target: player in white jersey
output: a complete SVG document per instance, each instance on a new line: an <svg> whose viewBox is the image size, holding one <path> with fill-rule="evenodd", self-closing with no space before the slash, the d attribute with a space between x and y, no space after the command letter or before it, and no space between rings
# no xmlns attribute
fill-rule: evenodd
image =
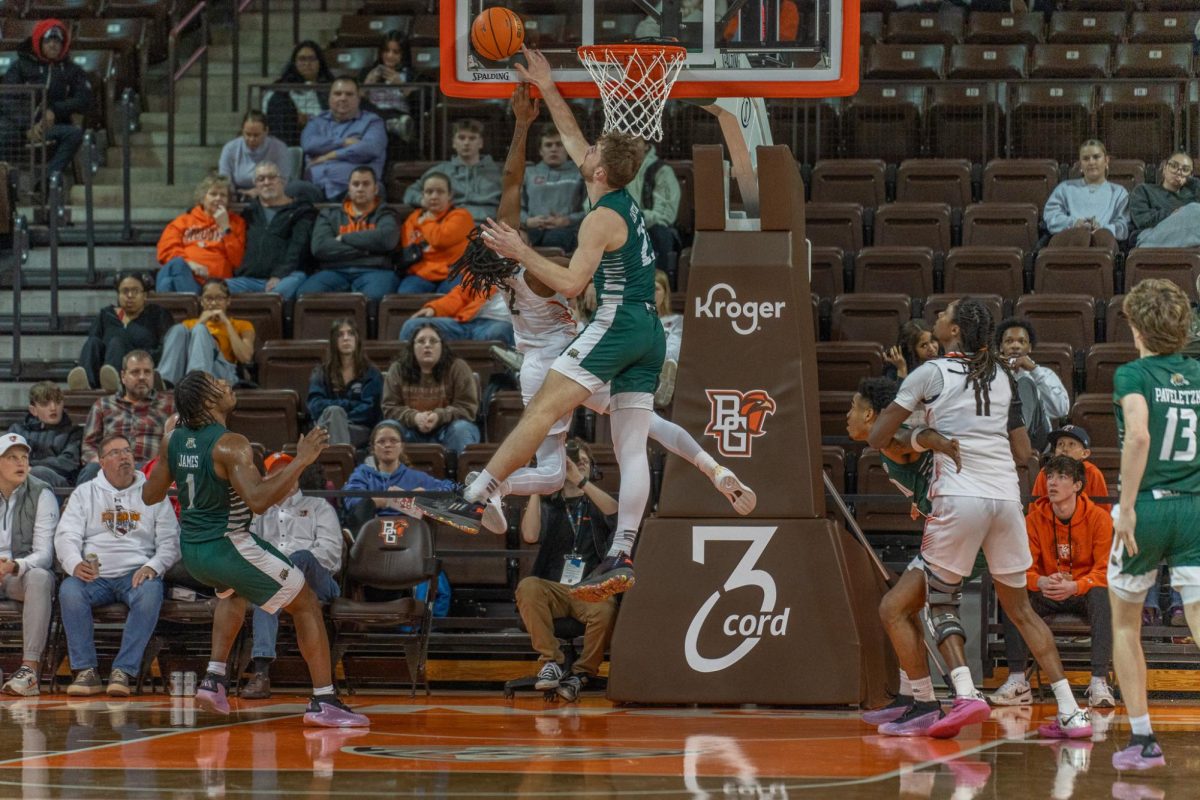
<svg viewBox="0 0 1200 800"><path fill-rule="evenodd" d="M494 254L473 232L468 247L453 269L460 277L465 289L487 292L494 286L507 293L513 321L516 349L524 355L519 381L526 406L541 387L555 360L577 336L577 324L566 297L541 283L520 264ZM496 511L499 497L509 494L548 494L560 489L565 479L565 440L572 414L566 414L554 424L536 452L537 466L518 469L501 485L482 522L493 531L504 523ZM651 420L649 436L674 453L696 465L728 499L739 514L749 514L756 505L756 495L727 468L720 465L681 427L656 415ZM521 190L525 166L526 140L530 126L538 114L539 102L528 97L527 84L518 84L511 102L516 123L504 169L502 197L497 218L517 228L519 223ZM583 402L585 406L600 414L608 414L610 397L607 384Z"/></svg>
<svg viewBox="0 0 1200 800"><path fill-rule="evenodd" d="M1076 704L1049 629L1032 608L1026 591L1026 571L1032 563L1015 464L1029 461L1030 447L1012 377L990 348L995 324L983 303L968 298L953 303L939 315L933 331L947 356L926 362L907 376L892 404L881 413L868 438L873 447L885 446L914 411L924 411L924 424L959 442L961 470L946 456L937 452L929 491L933 513L926 519L920 554L881 603L880 614L904 670L911 680L915 702L904 716L879 728L880 733L909 736L935 733L943 713L933 693L917 615L926 602L958 604L964 578L969 575L982 546L1000 603L1051 680L1059 709L1054 721L1038 730L1048 738L1091 738L1090 716Z"/></svg>

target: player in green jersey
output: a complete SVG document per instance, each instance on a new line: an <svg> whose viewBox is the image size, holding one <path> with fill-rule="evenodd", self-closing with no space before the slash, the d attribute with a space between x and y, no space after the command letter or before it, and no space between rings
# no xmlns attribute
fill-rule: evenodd
<svg viewBox="0 0 1200 800"><path fill-rule="evenodd" d="M631 552L651 490L646 450L647 437L653 414L653 396L665 354L665 338L654 304L655 256L640 209L624 187L635 177L643 157L638 141L629 134L609 130L590 146L555 84L549 63L539 52L523 49L527 64L514 66L523 80L538 86L569 155L578 164L593 208L580 225L578 246L566 267L554 263L525 244L518 231L506 223L489 220L481 227L484 243L499 255L521 263L528 273L549 288L572 298L594 284L599 305L595 317L555 360L543 384L528 405L521 421L459 499L414 498L414 505L430 517L471 532L478 531L490 497L506 493L504 480L531 459L553 425L603 386L611 383L610 423L621 480L616 531L610 551L592 573L572 589L573 597L594 603L634 585Z"/></svg>
<svg viewBox="0 0 1200 800"><path fill-rule="evenodd" d="M1145 769L1166 764L1151 727L1146 692L1146 666L1141 644L1141 611L1145 594L1155 583L1159 563L1165 558L1171 571L1172 585L1181 592L1185 614L1194 637L1200 637L1200 457L1197 440L1200 409L1200 364L1180 353L1188 341L1192 314L1187 296L1173 281L1151 278L1138 283L1125 297L1123 308L1141 358L1117 368L1113 381L1118 431L1122 440L1119 505L1114 508L1114 539L1108 574L1114 638L1114 665L1132 730L1130 745L1114 754L1112 763L1117 770Z"/></svg>
<svg viewBox="0 0 1200 800"><path fill-rule="evenodd" d="M215 588L219 599L214 616L211 660L195 695L198 704L217 713L229 714L226 672L229 653L243 623L249 602L271 613L283 608L292 616L300 649L309 669L315 688L303 718L306 724L334 727L367 726L370 721L342 704L334 691L328 641L320 604L301 573L281 552L249 532L252 515L263 513L293 493L301 473L316 460L328 443L328 433L317 427L298 442L296 457L288 466L265 479L256 468L248 439L225 428L226 418L236 405L236 397L226 382L203 372L191 371L175 386L178 427L166 435L165 457L159 459L142 489L144 503L162 502L173 482L178 486L181 522L180 537L183 562L194 578Z"/></svg>
<svg viewBox="0 0 1200 800"><path fill-rule="evenodd" d="M929 735L944 738L954 737L962 727L986 720L990 715L990 707L974 685L964 650L966 633L958 614L961 593L933 596L925 608L929 628L949 669L954 692L953 706L950 712L930 728ZM903 426L893 437L891 444L880 451L880 459L889 478L912 503L911 514L913 519L928 517L932 507L927 493L933 469L933 451L943 452L959 463L959 443L929 428L911 429ZM851 440L865 442L878 415L892 403L899 385L888 377L862 379L847 414L847 432ZM909 678L901 668L899 693L889 706L866 712L862 715L863 722L873 725L880 725L898 720L914 702ZM914 448L912 438L919 439Z"/></svg>

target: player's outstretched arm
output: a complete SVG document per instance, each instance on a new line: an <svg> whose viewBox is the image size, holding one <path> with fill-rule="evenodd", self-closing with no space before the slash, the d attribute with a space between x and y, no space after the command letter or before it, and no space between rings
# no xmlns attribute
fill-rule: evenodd
<svg viewBox="0 0 1200 800"><path fill-rule="evenodd" d="M1121 455L1120 477L1119 513L1114 526L1114 540L1123 544L1126 552L1136 556L1138 549L1134 536L1136 525L1135 503L1145 473L1151 442L1148 424L1149 412L1145 396L1136 393L1122 395L1120 400L1124 421L1124 437Z"/></svg>
<svg viewBox="0 0 1200 800"><path fill-rule="evenodd" d="M589 145L580 128L571 109L558 90L553 78L548 61L539 51L522 46L522 52L526 57L527 65L516 64L515 69L524 81L536 84L543 97L568 154L577 165L581 166Z"/></svg>
<svg viewBox="0 0 1200 800"><path fill-rule="evenodd" d="M515 119L515 124L512 139L503 169L502 182L502 194L497 214L498 220L515 228L520 226L521 198L522 187L526 166L526 146L529 130L540 110L540 101L529 96L528 84L520 83L514 90L510 103Z"/></svg>
<svg viewBox="0 0 1200 800"><path fill-rule="evenodd" d="M178 415L173 414L166 420L155 465L143 486L142 493L143 502L149 505L158 503L165 499L172 483L174 482L168 461L168 446L170 438L178 423Z"/></svg>
<svg viewBox="0 0 1200 800"><path fill-rule="evenodd" d="M300 439L295 459L285 467L268 478L263 478L254 462L249 441L241 434L225 433L213 449L215 471L219 477L226 477L234 489L252 511L257 514L263 513L293 493L302 472L317 459L320 453L328 444L328 432L318 426Z"/></svg>
<svg viewBox="0 0 1200 800"><path fill-rule="evenodd" d="M483 240L488 247L502 256L521 262L532 275L548 287L568 297L573 297L583 292L598 267L608 242L618 235L625 235L623 219L610 209L602 207L594 210L585 217L579 231L577 248L566 268L542 256L522 241L518 232L511 226L488 219L483 225Z"/></svg>

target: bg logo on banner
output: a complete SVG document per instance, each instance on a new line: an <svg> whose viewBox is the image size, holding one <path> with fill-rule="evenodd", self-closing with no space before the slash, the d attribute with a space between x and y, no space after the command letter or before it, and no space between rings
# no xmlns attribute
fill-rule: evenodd
<svg viewBox="0 0 1200 800"><path fill-rule="evenodd" d="M706 394L710 403L710 419L703 434L717 438L719 454L726 457L750 457L753 439L765 434L766 418L777 410L776 402L765 389L757 389L745 392L729 389L707 389Z"/></svg>
<svg viewBox="0 0 1200 800"><path fill-rule="evenodd" d="M694 563L704 564L707 542L745 542L750 546L719 590L713 592L696 613L689 625L685 638L685 655L688 665L697 672L710 673L727 669L749 654L764 636L786 636L791 607L776 611L777 590L773 577L767 572L756 567L776 531L777 526L744 527L694 526L692 539ZM698 647L699 637L722 594L743 587L759 587L763 596L758 613L732 614L721 620L714 619L724 637L741 641L725 655L710 658L700 653Z"/></svg>

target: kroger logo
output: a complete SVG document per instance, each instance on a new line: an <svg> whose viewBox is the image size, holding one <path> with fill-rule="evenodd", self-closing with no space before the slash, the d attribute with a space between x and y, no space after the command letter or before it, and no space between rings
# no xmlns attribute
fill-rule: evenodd
<svg viewBox="0 0 1200 800"><path fill-rule="evenodd" d="M728 319L733 330L740 335L749 335L761 329L760 319L781 318L786 301L753 301L739 302L734 288L725 282L712 285L703 301L698 296L695 301L695 314L697 318Z"/></svg>

